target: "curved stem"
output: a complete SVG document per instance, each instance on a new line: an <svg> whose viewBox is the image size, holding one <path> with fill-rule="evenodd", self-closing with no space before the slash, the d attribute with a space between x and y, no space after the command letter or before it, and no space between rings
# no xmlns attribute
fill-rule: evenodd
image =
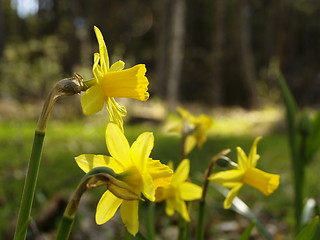
<svg viewBox="0 0 320 240"><path fill-rule="evenodd" d="M56 238L58 240L68 239L71 232L74 221L74 218L70 218L67 216L63 215L62 221L61 221Z"/></svg>
<svg viewBox="0 0 320 240"><path fill-rule="evenodd" d="M27 173L25 180L21 201L18 217L17 223L14 236L14 240L22 240L26 239L27 232L30 220L31 210L35 192L38 175L40 166L43 143L45 135L45 131L48 119L53 106L59 96L73 95L81 92L81 79L78 77L81 75L76 75L75 77L71 78L62 79L53 87L45 101L42 111L40 115L34 137L31 155L29 161Z"/></svg>
<svg viewBox="0 0 320 240"><path fill-rule="evenodd" d="M89 189L98 187L102 186L107 187L107 190L111 191L114 195L120 198L127 200L138 200L141 198L136 194L134 192L130 186L116 178L117 176L112 169L105 167L98 167L91 170L81 179L80 183L77 187L70 200L64 212L62 220L59 226L56 238L58 240L66 240L68 239L72 229L73 223L75 219L80 201L83 194Z"/></svg>
<svg viewBox="0 0 320 240"><path fill-rule="evenodd" d="M206 171L203 185L202 190L202 195L199 203L198 218L197 229L196 238L197 240L201 240L204 239L204 229L205 209L205 200L208 186L209 182L208 178L210 175L214 167L216 161L223 156L224 156L230 152L230 149L227 149L222 151L213 157L212 157L208 167Z"/></svg>

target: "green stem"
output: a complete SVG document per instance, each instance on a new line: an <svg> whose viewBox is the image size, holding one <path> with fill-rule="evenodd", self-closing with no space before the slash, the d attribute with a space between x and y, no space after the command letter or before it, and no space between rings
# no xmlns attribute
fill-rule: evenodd
<svg viewBox="0 0 320 240"><path fill-rule="evenodd" d="M27 174L25 181L20 208L19 211L17 223L16 230L14 238L16 240L23 240L26 238L28 227L30 221L30 217L32 205L34 197L34 191L35 193L37 179L40 166L40 161L45 133L40 132L36 131L35 133L33 145L30 159Z"/></svg>
<svg viewBox="0 0 320 240"><path fill-rule="evenodd" d="M203 240L204 238L204 227L205 211L205 200L200 200L199 204L198 217L197 230L196 235L196 239L199 240Z"/></svg>
<svg viewBox="0 0 320 240"><path fill-rule="evenodd" d="M191 234L190 226L190 222L186 222L185 225L185 235L184 240L190 240Z"/></svg>
<svg viewBox="0 0 320 240"><path fill-rule="evenodd" d="M287 128L288 134L287 134L290 151L291 155L294 187L294 191L295 197L294 195L295 217L295 229L297 233L300 229L303 204L303 200L304 190L303 192L304 184L304 162L300 159L301 155L298 144L298 131L296 125L296 105L293 97L288 87L284 78L281 73L278 73L279 84L281 88L284 98L286 109L286 114Z"/></svg>
<svg viewBox="0 0 320 240"><path fill-rule="evenodd" d="M203 240L204 238L204 233L205 205L205 200L209 182L208 177L210 176L213 169L216 161L230 152L230 149L225 149L227 150L224 150L219 153L211 158L209 165L205 173L204 181L202 189L202 195L199 203L198 218L197 228L196 237L197 240Z"/></svg>
<svg viewBox="0 0 320 240"><path fill-rule="evenodd" d="M135 237L135 239L140 240L147 240L139 231ZM148 240L150 240L149 238Z"/></svg>
<svg viewBox="0 0 320 240"><path fill-rule="evenodd" d="M150 240L154 240L155 236L154 219L155 203L153 202L149 202L149 203L147 211L147 225L148 239Z"/></svg>
<svg viewBox="0 0 320 240"><path fill-rule="evenodd" d="M186 236L186 222L180 215L179 220L179 229L178 240L184 240Z"/></svg>
<svg viewBox="0 0 320 240"><path fill-rule="evenodd" d="M186 144L186 141L188 134L187 134L184 132L182 132L181 142L180 149L180 156L179 160L180 162L186 158L185 148Z"/></svg>
<svg viewBox="0 0 320 240"><path fill-rule="evenodd" d="M70 96L81 92L81 79L76 74L75 77L63 79L57 82L51 90L47 97L38 121L37 126L35 133L31 155L29 161L28 168L24 185L18 217L14 236L14 240L25 240L27 233L30 220L31 211L36 188L37 181L41 160L41 156L46 127L49 116L53 106L57 99L61 96Z"/></svg>
<svg viewBox="0 0 320 240"><path fill-rule="evenodd" d="M56 240L67 240L71 232L74 220L76 216L78 208L82 195L89 189L98 187L103 186L105 187L116 196L123 199L128 200L139 200L139 196L135 193L131 187L124 182L117 179L119 175L115 174L113 170L109 168L105 167L97 167L92 169L84 175L76 189L73 194L64 212L63 217L58 229Z"/></svg>
<svg viewBox="0 0 320 240"><path fill-rule="evenodd" d="M69 236L71 232L74 221L74 218L70 218L70 217L64 215L60 224L56 238L58 240L65 240L69 239Z"/></svg>

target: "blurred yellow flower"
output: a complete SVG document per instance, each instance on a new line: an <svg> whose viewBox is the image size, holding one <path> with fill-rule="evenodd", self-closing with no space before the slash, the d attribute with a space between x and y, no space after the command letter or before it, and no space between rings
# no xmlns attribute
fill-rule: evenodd
<svg viewBox="0 0 320 240"><path fill-rule="evenodd" d="M257 153L257 145L261 138L262 137L257 137L254 142L252 146L248 158L240 147L237 147L238 163L237 169L230 170L226 171L222 171L209 176L209 180L215 183L221 184L223 186L231 189L228 194L224 202L224 208L230 208L233 200L236 196L241 188L244 184L248 185L257 189L266 195L270 195L272 193L278 188L279 184L280 176L275 174L271 174L260 170L255 167L260 156Z"/></svg>
<svg viewBox="0 0 320 240"><path fill-rule="evenodd" d="M142 101L146 101L149 97L148 89L147 87L149 83L147 77L145 76L146 68L144 64L140 64L136 65L131 68L123 70L125 63L122 61L118 61L109 67L109 59L107 49L102 35L100 31L97 27L93 27L99 44L99 53L94 53L94 62L92 70L94 77L94 79L88 81L87 89L81 99L81 103L84 114L90 115L100 111L105 103L111 122L115 122L123 130L123 121L122 117L126 115L126 110L124 106L114 100L115 97L133 98Z"/></svg>
<svg viewBox="0 0 320 240"><path fill-rule="evenodd" d="M213 123L213 119L206 115L202 114L196 117L188 111L182 107L178 107L177 110L179 112L183 119L183 123L171 129L171 131L177 132L181 133L186 137L185 142L184 154L186 155L190 153L196 145L200 148L201 148L207 139L207 134L208 130L212 127Z"/></svg>
<svg viewBox="0 0 320 240"><path fill-rule="evenodd" d="M156 200L157 202L161 201L166 200L166 213L170 216L174 214L174 211L177 211L186 221L190 221L188 212L185 201L189 201L201 198L202 188L197 185L187 181L189 173L190 168L190 164L188 159L184 159L177 168L171 181L170 185L156 188Z"/></svg>
<svg viewBox="0 0 320 240"><path fill-rule="evenodd" d="M104 166L113 169L117 174L117 179L126 183L132 188L139 197L142 194L151 201L155 201L155 189L161 186L165 186L169 184L171 180L173 172L168 166L160 163L160 161L149 158L150 153L153 148L154 140L153 134L149 132L145 132L140 135L134 143L130 146L126 138L123 133L117 125L113 123L109 123L106 130L106 144L111 156L84 154L75 158L78 165L85 173L96 167ZM133 235L137 234L139 228L138 211L138 200L125 200L117 197L109 191L105 191L98 204L96 214L96 220L97 224L102 224L108 221L115 214L116 210L120 207L121 218L127 229Z"/></svg>

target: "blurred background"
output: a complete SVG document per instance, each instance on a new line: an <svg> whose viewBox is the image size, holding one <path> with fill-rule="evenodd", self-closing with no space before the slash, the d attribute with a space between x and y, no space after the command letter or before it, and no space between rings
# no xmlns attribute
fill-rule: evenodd
<svg viewBox="0 0 320 240"><path fill-rule="evenodd" d="M277 81L272 73L273 66L279 66L299 106L315 110L319 108L320 98L320 2L313 0L152 0L125 0L121 1L93 0L0 0L0 183L3 187L0 191L0 239L10 239L15 220L36 121L44 98L54 83L77 72L87 79L92 77L93 52L98 52L98 46L93 29L94 24L102 30L108 49L111 63L120 59L126 61L126 67L145 62L149 81L150 101L139 105L136 100L128 109L128 139L135 139L141 131L154 131L157 139L153 154L165 162L177 158L178 154L171 146L179 147L179 138L164 135L159 124L166 121L168 110L174 112L177 105L188 106L197 113L206 113L216 120L208 141L202 152L196 150L191 157L205 162L196 166L193 175L196 181L201 182L200 172L205 169L208 159L218 151L240 145L247 151L254 137L261 134L266 135L261 144L261 155L265 154L265 170L281 174L283 187L270 202L252 190L247 199L268 204L263 214L281 238L290 228L292 213L288 204L288 197L291 193L288 155L284 132L282 101ZM51 239L49 235L40 234L54 232L57 216L48 219L43 210L43 205L52 204L55 213L66 200L83 174L73 161L73 157L82 153L106 154L104 141L105 113L100 118L83 116L78 96L67 99L61 99L55 107L48 129L43 158L46 173L39 173L39 190L35 200L33 239ZM80 234L77 239L92 239L87 230L97 228L94 224L94 212L97 196L86 200L92 208L81 211L77 226ZM315 174L310 173L310 187L309 192L320 193ZM102 227L96 232L112 235L108 229ZM286 224L272 224L275 218ZM251 204L261 212L261 205ZM270 165L270 159L280 159ZM244 221L237 219L237 227ZM100 239L98 235L94 235L94 239Z"/></svg>
<svg viewBox="0 0 320 240"><path fill-rule="evenodd" d="M136 0L118 1L97 1L90 2L83 0L62 1L58 0L1 0L0 19L1 99L13 99L20 102L31 102L43 97L52 82L64 77L71 76L76 70L86 78L92 77L90 71L94 52L97 52L97 44L92 27L97 24L104 36L112 60L124 59L128 67L137 63L147 63L151 96L170 101L181 101L203 103L209 106L221 106L238 105L244 107L252 107L258 104L261 96L266 96L270 102L276 96L277 84L268 73L271 62L278 62L299 103L313 105L319 104L319 82L320 23L319 19L320 3L310 0L242 1L203 0L195 2L186 0L140 1Z"/></svg>

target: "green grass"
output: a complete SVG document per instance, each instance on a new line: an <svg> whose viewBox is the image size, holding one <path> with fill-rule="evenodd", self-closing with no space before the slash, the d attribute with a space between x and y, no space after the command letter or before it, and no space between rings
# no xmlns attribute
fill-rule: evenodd
<svg viewBox="0 0 320 240"><path fill-rule="evenodd" d="M196 148L190 155L191 165L191 180L202 185L203 174L212 156L224 149L229 148L233 151L228 156L236 162L236 155L235 146L241 146L247 153L254 139L257 135L265 135L258 147L258 152L261 156L258 167L266 171L281 174L281 184L279 188L272 196L266 197L256 190L245 187L240 191L239 197L243 200L257 213L263 218L267 216L266 222L271 220L282 222L287 227L291 225L292 207L292 192L289 155L286 139L283 133L270 130L278 128L281 120L278 115L272 120L268 111L267 117L259 115L261 121L252 115L253 120L248 121L248 116L229 116L228 121L223 114L215 116L215 126L210 132L208 140L201 150ZM64 122L51 120L49 123L44 144L43 155L38 182L37 194L35 200L33 216L37 216L38 212L47 200L58 194L67 199L83 175L82 171L76 165L74 157L83 153L107 154L104 137L106 119L90 117L74 121ZM32 143L35 123L15 120L10 122L0 122L0 180L2 187L0 191L0 238L6 232L12 228L19 206L24 177ZM152 157L165 163L169 161L178 162L180 138L175 135L169 135L163 131L163 126L141 125L125 126L125 133L131 144L142 131L153 131L155 136L155 146L152 153ZM236 217L232 212L221 209L223 198L210 186L208 199L210 220L219 213L219 219L223 217ZM316 169L320 167L318 162L313 162L311 167L307 171L308 195L319 197L320 191ZM93 191L95 197L92 201L92 221L99 195L102 191Z"/></svg>

